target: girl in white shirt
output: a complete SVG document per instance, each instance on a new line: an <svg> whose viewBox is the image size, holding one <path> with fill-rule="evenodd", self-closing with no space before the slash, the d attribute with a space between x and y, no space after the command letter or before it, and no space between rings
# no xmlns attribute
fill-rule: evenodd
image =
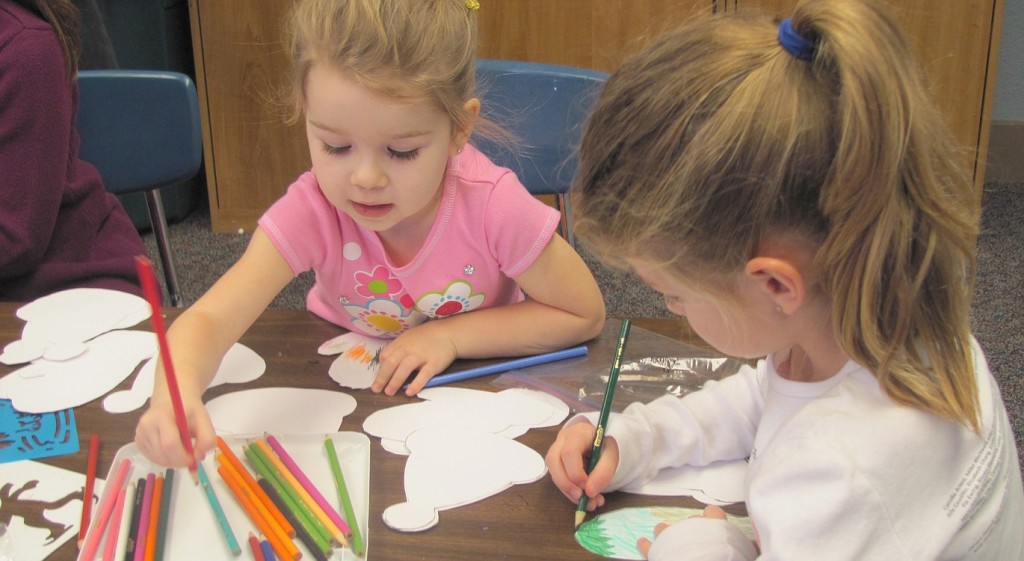
<svg viewBox="0 0 1024 561"><path fill-rule="evenodd" d="M1024 556L1024 494L1014 441L996 384L968 325L980 207L978 197L896 25L881 9L858 0L807 0L785 22L739 15L715 16L687 24L624 63L608 81L585 132L573 199L578 234L610 261L629 268L664 295L669 309L687 318L696 332L726 355L763 359L758 365L682 399L666 396L647 405L635 404L610 419L601 460L589 475L583 467L594 437L593 418L577 416L564 427L546 457L554 484L574 503L586 492L591 510L603 506L605 492L648 480L665 467L749 458L747 507L758 538L751 544L718 508L709 508L704 516L661 527L637 546L650 559L763 559L810 560L944 559L1017 560Z"/></svg>

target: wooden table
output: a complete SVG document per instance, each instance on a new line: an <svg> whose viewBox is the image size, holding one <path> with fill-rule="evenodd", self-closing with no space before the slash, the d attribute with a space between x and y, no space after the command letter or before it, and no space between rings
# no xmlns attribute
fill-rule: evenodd
<svg viewBox="0 0 1024 561"><path fill-rule="evenodd" d="M531 484L517 485L485 500L441 512L439 524L426 532L406 534L394 531L384 525L380 515L386 507L405 501L403 477L406 458L384 451L376 438L371 438L369 561L398 560L420 560L473 561L507 559L570 560L600 559L575 543L573 531L574 505L562 496L547 477ZM342 332L337 327L301 310L268 310L240 341L266 359L267 373L251 383L218 386L207 391L207 398L242 389L285 385L305 388L340 389L326 374L334 357L317 355L318 345ZM105 413L98 399L75 409L81 448L77 454L40 460L47 464L84 473L90 435L96 431L103 436L98 472L105 475L119 447L133 440L135 423L143 410L117 415ZM656 319L636 319L625 359L653 356L678 356L678 351L687 347L678 341L692 338L682 320ZM341 431L361 431L363 420L373 411L413 401L417 398L389 397L368 391L345 390L357 399L357 410L344 418ZM577 365L581 369L608 368L620 324L619 320L609 319L601 336L590 342L588 358ZM646 497L617 492L611 495L604 509L645 505L701 506L690 497ZM23 323L13 315L18 306L0 302L0 347L20 337ZM517 440L544 454L557 433L557 427L531 430ZM497 391L494 375L458 384L463 387ZM49 557L60 561L75 559L76 550L74 538ZM459 362L452 366L455 370L487 361ZM15 369L0 365L0 377ZM118 389L129 389L133 376L121 384ZM168 319L173 319L180 310L167 309ZM140 324L136 329L148 329L148 324ZM654 332L671 335L673 340Z"/></svg>

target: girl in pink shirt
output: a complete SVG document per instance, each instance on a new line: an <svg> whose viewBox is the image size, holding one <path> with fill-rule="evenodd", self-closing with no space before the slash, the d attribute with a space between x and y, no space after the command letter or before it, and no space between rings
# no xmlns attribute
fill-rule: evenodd
<svg viewBox="0 0 1024 561"><path fill-rule="evenodd" d="M169 333L189 425L196 440L197 460L215 445L215 434L201 399L227 349L241 337L282 288L299 273L313 268L317 280L306 301L311 311L345 328L392 339L380 354L380 372L371 389L394 395L412 375L406 394L415 395L431 377L446 369L455 359L526 355L565 347L596 337L604 323L604 304L596 282L580 256L555 233L558 213L531 197L510 171L497 167L467 143L479 117L480 101L474 97L477 3L464 0L311 0L298 3L291 19L295 119L304 118L313 165L262 218L244 255L204 296L178 318ZM158 382L149 409L139 421L135 442L151 460L173 467L190 463L179 441L167 388Z"/></svg>

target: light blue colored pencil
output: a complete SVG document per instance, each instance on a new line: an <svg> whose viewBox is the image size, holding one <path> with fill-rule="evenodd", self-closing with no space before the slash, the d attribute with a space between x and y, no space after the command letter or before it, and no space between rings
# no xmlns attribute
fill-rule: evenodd
<svg viewBox="0 0 1024 561"><path fill-rule="evenodd" d="M513 370L586 355L589 349L584 345L531 356L518 358L494 364L464 370L457 372L435 376L425 384L423 388L428 388L502 372Z"/></svg>
<svg viewBox="0 0 1024 561"><path fill-rule="evenodd" d="M230 524L216 495L201 462L197 462L199 481L202 488L217 520L222 533L225 538L232 553L236 556L241 555L241 548L238 543Z"/></svg>

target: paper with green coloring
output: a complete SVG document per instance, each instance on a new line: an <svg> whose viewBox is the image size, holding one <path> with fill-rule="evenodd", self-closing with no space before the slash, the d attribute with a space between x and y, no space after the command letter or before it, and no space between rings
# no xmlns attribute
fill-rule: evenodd
<svg viewBox="0 0 1024 561"><path fill-rule="evenodd" d="M703 513L703 509L679 507L636 507L617 510L601 514L583 523L576 531L575 538L588 551L609 558L627 560L640 560L644 559L637 547L638 538L644 537L653 540L655 527L662 522L674 523ZM727 518L753 540L754 534L749 518L731 515Z"/></svg>

